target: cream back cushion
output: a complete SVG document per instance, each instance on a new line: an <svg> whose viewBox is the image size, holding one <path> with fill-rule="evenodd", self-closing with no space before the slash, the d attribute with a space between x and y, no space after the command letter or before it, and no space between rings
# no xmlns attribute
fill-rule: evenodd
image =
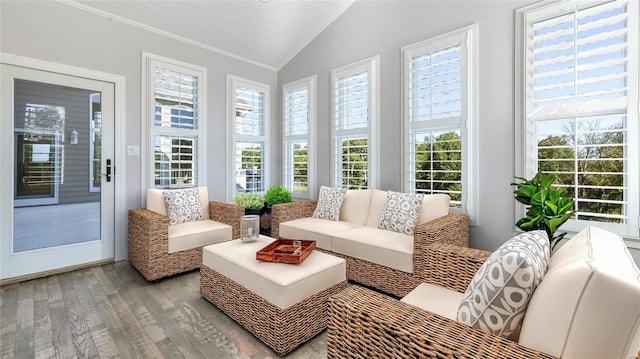
<svg viewBox="0 0 640 359"><path fill-rule="evenodd" d="M376 189L372 189L370 205L368 211L366 226L371 227L377 228L382 211L386 203L387 191Z"/></svg>
<svg viewBox="0 0 640 359"><path fill-rule="evenodd" d="M365 225L369 214L369 208L371 200L371 196L372 190L368 189L361 189L359 190L348 190L343 199L342 207L340 213L340 220L343 221L356 224Z"/></svg>
<svg viewBox="0 0 640 359"><path fill-rule="evenodd" d="M170 191L172 190L160 189L148 189L146 195L146 209L159 213L163 215L167 215L167 211L163 195L163 191ZM209 212L209 205L208 192L207 187L197 187L199 194L199 198L203 208L204 219L210 219Z"/></svg>
<svg viewBox="0 0 640 359"><path fill-rule="evenodd" d="M623 240L620 236L596 227L587 227L572 238L551 257L547 273L533 294L523 322L519 340L520 344L561 358L635 358L640 348L640 272L634 262Z"/></svg>

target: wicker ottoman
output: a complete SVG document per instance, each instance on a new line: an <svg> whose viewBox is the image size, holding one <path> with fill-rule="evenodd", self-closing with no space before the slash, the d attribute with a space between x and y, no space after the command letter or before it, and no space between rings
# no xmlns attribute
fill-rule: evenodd
<svg viewBox="0 0 640 359"><path fill-rule="evenodd" d="M338 293L346 288L346 265L343 259L314 250L301 264L289 264L266 262L256 260L256 252L273 241L273 238L261 236L257 242L246 243L236 240L210 245L203 248L200 291L203 296L280 355L285 355L326 328L328 312L328 298Z"/></svg>

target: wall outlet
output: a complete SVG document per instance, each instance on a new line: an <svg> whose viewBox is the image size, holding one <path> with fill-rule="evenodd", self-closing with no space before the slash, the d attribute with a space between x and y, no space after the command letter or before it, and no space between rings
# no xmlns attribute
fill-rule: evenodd
<svg viewBox="0 0 640 359"><path fill-rule="evenodd" d="M139 146L137 146L129 145L127 148L127 154L130 156L139 156Z"/></svg>

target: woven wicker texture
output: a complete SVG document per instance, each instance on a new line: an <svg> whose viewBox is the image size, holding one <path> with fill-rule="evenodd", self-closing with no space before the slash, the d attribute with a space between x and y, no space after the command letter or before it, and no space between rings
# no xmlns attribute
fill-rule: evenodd
<svg viewBox="0 0 640 359"><path fill-rule="evenodd" d="M327 332L328 358L491 358L553 358L546 354L521 346L515 342L480 331L368 289L357 286L351 286L331 299L329 307L329 320Z"/></svg>
<svg viewBox="0 0 640 359"><path fill-rule="evenodd" d="M147 281L153 281L165 277L199 268L202 261L202 248L196 248L172 253L168 253L168 217L146 209L142 208L129 210L128 235L128 258L130 262L143 276ZM233 238L239 238L240 232L240 219L244 214L244 210L241 206L212 201L209 204L210 216L212 220L227 224L232 226Z"/></svg>
<svg viewBox="0 0 640 359"><path fill-rule="evenodd" d="M328 308L328 299L346 288L347 282L343 281L327 289L321 291L285 309L276 306L234 281L204 265L201 268L201 282L200 289L203 296L280 355L286 354L324 330L327 326Z"/></svg>
<svg viewBox="0 0 640 359"><path fill-rule="evenodd" d="M405 296L419 284L423 282L438 284L450 281L446 276L457 272L455 268L440 268L429 264L434 259L429 250L432 246L451 245L456 247L469 247L469 217L465 214L455 214L451 213L443 217L418 225L414 231L413 274L398 270L356 258L325 250L323 252L346 259L347 273L348 279L399 297ZM313 213L318 200L305 200L290 203L274 205L272 209L272 234L273 238L279 238L279 224L288 221L301 218L310 217ZM478 265L467 281L469 282L479 267ZM466 289L466 284L463 288L454 288L463 293ZM463 250L463 248L453 249L453 251ZM479 260L471 257L471 262ZM464 275L463 271L457 275ZM435 260L441 260L438 256ZM480 264L485 261L481 259Z"/></svg>

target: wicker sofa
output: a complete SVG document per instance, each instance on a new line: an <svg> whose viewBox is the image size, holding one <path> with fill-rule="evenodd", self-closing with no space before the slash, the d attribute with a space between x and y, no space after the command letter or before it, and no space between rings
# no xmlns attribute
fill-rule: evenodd
<svg viewBox="0 0 640 359"><path fill-rule="evenodd" d="M375 288L399 297L404 296L430 275L425 269L426 263L433 260L427 256L429 246L438 243L447 243L462 247L469 247L469 220L467 215L449 213L449 196L440 194L425 196L420 213L420 220L414 230L414 236L377 228L377 223L386 200L387 191L372 189L347 191L341 206L339 221L312 218L318 200L306 200L276 205L272 207L271 229L273 238L295 238L316 240L318 250L344 258L347 262L347 279Z"/></svg>
<svg viewBox="0 0 640 359"><path fill-rule="evenodd" d="M329 358L415 358L422 357L455 358L640 358L640 274L621 237L598 228L590 227L577 234L550 258L548 269L540 284L532 294L518 335L506 339L455 321L457 304L453 298L462 294L490 253L473 249L437 244L425 250L430 260L427 271L430 275L422 286L438 288L439 292L419 293L419 287L400 300L357 286L351 286L330 300L327 341ZM459 294L448 295L447 291Z"/></svg>
<svg viewBox="0 0 640 359"><path fill-rule="evenodd" d="M163 199L162 190L152 189L147 190L146 207L129 210L128 233L128 258L130 262L149 282L172 275L200 268L202 261L202 247L206 245L229 240L240 237L240 221L245 209L236 205L213 201L209 201L207 187L198 187L199 197L203 208L204 220L185 223L169 226L167 211Z"/></svg>

